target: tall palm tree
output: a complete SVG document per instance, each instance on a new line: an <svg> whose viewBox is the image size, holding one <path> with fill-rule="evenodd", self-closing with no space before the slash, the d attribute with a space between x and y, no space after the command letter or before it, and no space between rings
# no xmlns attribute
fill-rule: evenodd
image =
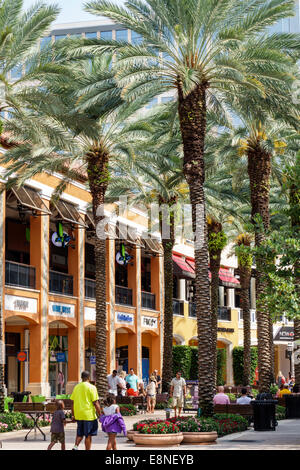
<svg viewBox="0 0 300 470"><path fill-rule="evenodd" d="M30 101L31 109L21 114L16 114L6 125L13 147L0 158L7 167L6 175L10 185L17 184L22 186L28 178L45 171L60 171L65 176L56 190L57 195L64 190L67 183L78 176L78 173L85 175L91 192L93 214L97 235L95 239L96 303L96 385L101 398L106 394L107 359L106 350L106 241L103 235L104 230L97 231L104 223L104 209L105 194L110 180L109 162L130 158L130 133L124 124L131 113L135 111L135 107L122 104L120 93L114 82L114 71L111 65L111 56L106 55L89 60L72 62L67 66L62 65L61 74L57 74L55 81L43 80L43 88L27 90L27 97ZM98 95L92 106L86 107L85 98L91 98L89 91L91 84L101 81L104 92L100 100ZM54 64L56 68L60 65Z"/></svg>
<svg viewBox="0 0 300 470"><path fill-rule="evenodd" d="M45 72L39 62L35 62L41 38L43 37L50 25L56 18L59 11L56 6L49 6L41 2L37 3L27 11L23 13L23 0L0 0L0 67L1 71L0 78L0 111L2 120L7 119L7 113L13 113L16 109L20 111L24 107L28 105L25 97L22 93L22 89L26 83L33 80L37 75ZM5 382L4 369L5 371L5 360L4 347L5 342L4 333L4 320L1 306L3 301L0 301L0 412L4 410ZM0 145L5 148L10 147L8 136L2 132L3 128L1 123L0 130ZM22 67L24 68L22 76Z"/></svg>
<svg viewBox="0 0 300 470"><path fill-rule="evenodd" d="M117 52L118 81L124 88L123 95L129 101L145 95L148 100L168 90L175 90L176 94L184 154L183 172L189 186L192 209L193 228L196 235L195 255L196 277L196 293L195 297L199 348L199 405L206 416L213 412L212 402L214 391L213 367L211 357L206 351L211 351L211 313L208 274L208 257L204 186L205 175L204 156L208 104L211 100L218 109L223 101L223 92L227 90L234 94L236 86L255 89L262 96L268 88L262 90L259 80L277 83L286 73L285 68L289 58L282 52L283 48L293 55L298 46L296 38L288 35L265 35L266 28L282 18L293 15L294 2L278 0L267 2L261 0L255 1L255 10L251 0L224 0L220 1L200 0L128 0L125 9L107 1L97 0L86 3L86 11L109 18L140 35L144 43L134 46L115 41L109 42L102 41L102 47L92 42L86 44L93 51L110 48Z"/></svg>
<svg viewBox="0 0 300 470"><path fill-rule="evenodd" d="M251 379L251 325L250 302L250 294L249 296L252 267L253 261L250 249L253 237L250 233L241 233L236 237L235 244L235 251L238 261L238 266L240 278L241 290L240 296L241 300L241 306L243 313L243 345L244 349L243 354L243 385L250 385Z"/></svg>

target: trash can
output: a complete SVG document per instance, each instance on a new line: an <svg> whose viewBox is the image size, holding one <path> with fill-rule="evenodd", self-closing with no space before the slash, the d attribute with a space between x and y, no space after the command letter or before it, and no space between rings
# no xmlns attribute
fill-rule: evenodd
<svg viewBox="0 0 300 470"><path fill-rule="evenodd" d="M29 395L30 395L31 392L27 391L23 392L12 392L11 395L13 396L14 400L14 402L23 402L23 400L24 396Z"/></svg>
<svg viewBox="0 0 300 470"><path fill-rule="evenodd" d="M285 414L286 419L293 418L300 418L300 394L286 394L284 395L286 411Z"/></svg>
<svg viewBox="0 0 300 470"><path fill-rule="evenodd" d="M268 398L271 395L267 394L258 394L257 399L252 401L251 404L253 408L253 412L254 428L255 431L275 431L277 426L276 415L276 405L279 401Z"/></svg>

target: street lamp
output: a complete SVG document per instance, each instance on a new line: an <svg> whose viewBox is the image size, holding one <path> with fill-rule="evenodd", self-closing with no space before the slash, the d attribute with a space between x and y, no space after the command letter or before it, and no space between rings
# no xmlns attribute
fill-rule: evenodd
<svg viewBox="0 0 300 470"><path fill-rule="evenodd" d="M289 359L290 363L290 375L292 375L292 363L291 358L292 360L293 347L293 343L288 343L287 346L286 353L286 357Z"/></svg>

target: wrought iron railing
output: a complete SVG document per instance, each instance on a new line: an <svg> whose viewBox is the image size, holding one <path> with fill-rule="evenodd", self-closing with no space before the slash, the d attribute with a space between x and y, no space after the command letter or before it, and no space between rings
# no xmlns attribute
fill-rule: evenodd
<svg viewBox="0 0 300 470"><path fill-rule="evenodd" d="M178 315L184 316L184 302L176 299L173 299L173 314Z"/></svg>
<svg viewBox="0 0 300 470"><path fill-rule="evenodd" d="M155 310L156 308L156 299L155 294L143 291L141 293L142 308L150 309Z"/></svg>
<svg viewBox="0 0 300 470"><path fill-rule="evenodd" d="M96 298L96 281L92 279L87 279L86 277L85 282L85 298L89 298L94 299Z"/></svg>
<svg viewBox="0 0 300 470"><path fill-rule="evenodd" d="M68 295L72 296L73 294L73 276L71 275L66 274L50 270L49 275L50 275L49 284L49 292L54 293Z"/></svg>
<svg viewBox="0 0 300 470"><path fill-rule="evenodd" d="M10 261L5 261L5 284L9 286L15 286L28 288L35 289L36 285L36 271L35 267L28 265L23 264Z"/></svg>
<svg viewBox="0 0 300 470"><path fill-rule="evenodd" d="M132 306L132 289L126 288L127 287L116 286L115 289L115 303L124 305L128 305Z"/></svg>

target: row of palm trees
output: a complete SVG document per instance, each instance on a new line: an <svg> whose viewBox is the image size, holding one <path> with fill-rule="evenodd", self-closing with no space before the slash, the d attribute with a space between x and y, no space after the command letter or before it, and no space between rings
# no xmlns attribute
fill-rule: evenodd
<svg viewBox="0 0 300 470"><path fill-rule="evenodd" d="M108 199L127 193L132 203L153 201L170 207L170 238L163 239L165 280L163 384L167 389L172 373L172 250L175 239L176 215L175 206L188 198L191 204L193 232L201 237L201 243L195 241L195 301L198 333L199 381L199 405L207 416L211 413L216 381L217 286L221 252L226 242L224 228L228 220L240 229L251 219L256 246L262 244L270 225L270 208L278 195L282 158L293 160L297 152L297 138L299 127L299 106L293 102L293 87L298 75L297 61L300 54L299 34L270 33L269 27L281 19L294 15L294 2L290 0L255 1L245 0L128 0L123 7L101 0L88 2L84 9L97 15L105 16L140 35L138 44L94 39L66 39L39 49L37 45L57 13L55 7L36 6L26 15L21 14L22 2L2 0L0 12L2 83L1 111L8 109L11 117L5 123L0 142L7 150L0 159L7 168L8 185L21 184L43 171L61 171L65 177L57 190L58 195L79 172L86 173L91 194L95 225L102 221L104 213L96 210ZM95 237L96 295L96 384L101 396L105 393L106 362L105 241ZM249 339L250 335L248 285L252 262L249 248L251 237L242 234L237 241L245 335L245 383L249 383ZM271 317L266 308L257 310L260 391L267 391L273 379ZM167 92L172 93L173 101L159 107L146 115L140 111L153 98ZM14 82L9 81L9 73L17 64L25 64L23 78ZM260 267L257 262L257 295L265 290ZM212 272L211 287L209 281L209 264Z"/></svg>

